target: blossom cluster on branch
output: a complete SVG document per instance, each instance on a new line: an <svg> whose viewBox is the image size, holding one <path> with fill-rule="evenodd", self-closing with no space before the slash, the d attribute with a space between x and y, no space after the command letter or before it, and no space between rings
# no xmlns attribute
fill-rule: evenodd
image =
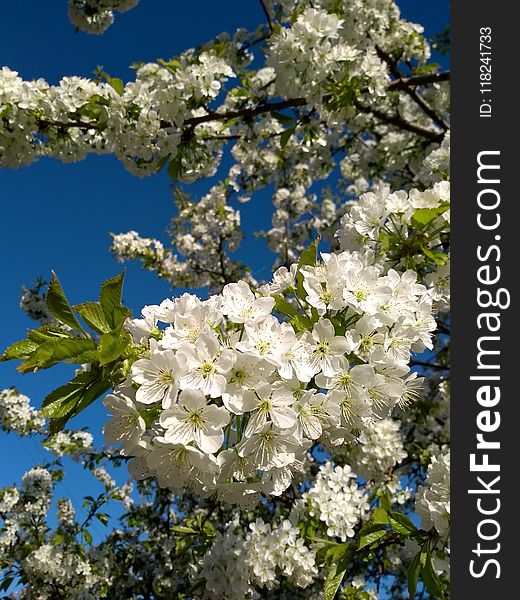
<svg viewBox="0 0 520 600"><path fill-rule="evenodd" d="M140 0L68 0L68 14L71 21L78 29L93 34L102 34L114 23L114 11L124 13L137 5Z"/></svg>
<svg viewBox="0 0 520 600"><path fill-rule="evenodd" d="M174 59L138 66L135 80L125 83L102 72L93 80L67 76L54 86L43 80L25 81L6 66L0 73L0 165L14 167L30 163L42 156L53 156L64 161L80 160L90 153L114 153L134 174L151 174L167 163L171 176L185 182L215 173L226 141L234 141L233 154L245 176L261 162L263 170L276 168L277 154L307 155L307 162L322 162L321 170L330 170L333 147L348 142L354 158L358 144L369 143L377 154L379 145L363 137L389 137L394 150L418 137L423 143L440 141L447 127L444 120L447 99L435 101L440 107L431 107L417 89L425 85L442 85L446 77L438 73L400 73L397 79L393 68L399 62L426 61L430 49L421 34L422 28L401 19L395 3L385 0L370 8L362 2L351 3L322 0L309 9L304 1L289 11L286 6L280 21L267 35L238 31L234 37L224 34L197 50L189 50ZM251 68L259 34L265 47L266 64L259 71ZM71 6L85 5L85 14L91 10L89 2L72 1ZM401 109L397 113L393 107L397 103ZM361 33L370 29L370 37Z"/></svg>
<svg viewBox="0 0 520 600"><path fill-rule="evenodd" d="M27 81L6 66L0 72L0 167L20 167L45 156L69 163L93 154L113 154L135 175L151 175L165 167L174 182L175 213L167 231L170 243L139 233L139 214L132 231L113 233L111 251L119 261L135 259L175 287L191 290L144 307L137 319L123 303L123 273L102 283L98 301L71 305L56 275L23 291L21 308L41 325L7 348L0 360L19 360L20 373L36 372L64 362L78 367L70 380L46 396L38 410L16 389L0 391L0 427L4 433L37 438L50 459L29 470L18 484L0 488L0 589L15 598L115 599L274 600L367 600L448 597L450 536L449 439L450 248L449 75L430 61L430 48L420 26L403 20L394 0L260 0L265 22L255 30L224 34L171 60L135 65L135 80L125 82L98 69L92 79L65 77L59 82ZM275 255L271 277L262 277L239 257L245 234L243 204L263 202L272 198L271 226L257 233ZM137 1L69 0L69 14L78 29L100 34ZM98 451L89 431L68 429L71 418L80 423L85 407L102 400L106 408L105 447ZM95 478L81 505L62 495L70 459ZM188 184L208 178L208 190L195 197ZM119 485L122 466L135 482Z"/></svg>

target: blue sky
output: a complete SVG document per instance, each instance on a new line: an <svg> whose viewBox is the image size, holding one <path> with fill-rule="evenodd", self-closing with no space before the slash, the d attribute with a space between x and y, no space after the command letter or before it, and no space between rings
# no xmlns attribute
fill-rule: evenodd
<svg viewBox="0 0 520 600"><path fill-rule="evenodd" d="M110 243L109 232L125 232L134 228L143 235L165 240L164 231L174 213L169 176L165 172L143 179L131 175L113 157L102 156L67 165L48 159L17 170L0 170L0 196L3 208L0 223L1 284L0 289L0 349L21 338L32 324L18 308L21 287L41 276L48 278L51 269L56 271L72 303L95 299L101 282L119 272L120 266L108 252ZM43 3L39 0L3 3L0 24L0 63L18 71L25 80L42 77L55 84L64 75L90 76L98 64L109 73L125 80L133 77L128 65L134 62L168 58L209 39L223 31L232 31L239 27L253 29L264 19L259 2L239 0L195 0L191 2L141 0L137 7L124 15L117 15L115 24L101 37L75 32L67 17L65 0ZM34 440L21 441L0 432L0 485L11 484L36 462L45 462L49 457ZM14 385L38 405L46 394L65 382L66 372L59 370L20 376L12 363L0 363L0 389ZM129 262L126 275L125 302L137 313L143 305L159 302L171 293L167 283ZM242 257L256 271L268 271L271 259L262 242L253 238L252 232L268 225L270 217L269 205L264 209L252 203L245 208L245 230ZM449 19L448 0L439 0L435 3L403 0L399 3L405 17L425 25L428 36L443 30ZM98 440L106 413L99 402L75 421L78 427L87 425ZM93 492L79 471L73 469L63 494L72 496L77 507L83 495ZM192 194L201 196L207 189L207 183L196 183L191 188Z"/></svg>

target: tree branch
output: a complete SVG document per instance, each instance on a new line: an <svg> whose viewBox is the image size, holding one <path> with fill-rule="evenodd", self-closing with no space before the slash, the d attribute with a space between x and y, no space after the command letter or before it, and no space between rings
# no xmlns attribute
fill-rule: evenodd
<svg viewBox="0 0 520 600"><path fill-rule="evenodd" d="M310 105L306 98L294 98L275 102L262 102L254 107L240 109L223 112L213 112L201 116L188 118L183 125L187 127L187 132L193 132L194 128L201 124L218 121L225 121L238 118L251 119L256 116L274 111L278 111ZM356 100L353 105L363 113L371 114L382 121L413 133L434 142L440 143L443 137L442 133L420 127L408 122L398 115L389 115L375 108L364 105ZM416 87L450 79L450 72L441 72L392 81L388 87L388 91L403 90L409 87ZM41 119L40 124L47 127L91 129L100 129L99 124L74 121L65 123ZM165 128L173 127L171 123L163 121L160 127ZM322 97L325 103L333 96L329 94ZM362 89L361 93L366 93L369 89Z"/></svg>
<svg viewBox="0 0 520 600"><path fill-rule="evenodd" d="M449 367L438 363L431 363L426 361L416 360L412 360L410 363L411 366L422 366L428 368L436 369L449 371L451 369Z"/></svg>
<svg viewBox="0 0 520 600"><path fill-rule="evenodd" d="M376 51L378 55L388 66L392 75L395 77L395 80L400 82L402 86L401 88L421 109L424 113L445 131L446 131L450 128L441 115L440 115L427 104L417 91L416 87L410 85L409 81L404 79L402 73L400 72L396 62L386 52L376 45Z"/></svg>
<svg viewBox="0 0 520 600"><path fill-rule="evenodd" d="M267 20L270 31L273 32L273 27L270 15L268 10L265 4L264 0L259 0L260 4L265 15Z"/></svg>
<svg viewBox="0 0 520 600"><path fill-rule="evenodd" d="M354 106L361 112L367 114L371 114L383 122L392 125L420 136L437 143L441 142L444 136L444 133L439 133L435 131L418 126L405 120L397 113L393 115L384 112L378 109L362 104L357 100L354 100Z"/></svg>

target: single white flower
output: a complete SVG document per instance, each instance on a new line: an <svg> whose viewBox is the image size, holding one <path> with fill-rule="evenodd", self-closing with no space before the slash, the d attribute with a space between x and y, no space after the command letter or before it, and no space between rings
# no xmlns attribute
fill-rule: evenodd
<svg viewBox="0 0 520 600"><path fill-rule="evenodd" d="M253 394L253 388L257 385L264 382L266 383L272 381L272 375L275 371L275 367L263 359L240 353L236 353L236 360L227 376L227 385L225 391L222 395L222 400L227 409L236 414L241 415L244 411L243 406L244 400L244 396L249 396Z"/></svg>
<svg viewBox="0 0 520 600"><path fill-rule="evenodd" d="M313 440L317 439L322 435L323 429L328 427L332 424L339 425L340 409L339 405L328 396L322 393L315 393L311 390L308 390L300 397L294 407L297 415L298 423L298 435L301 437L305 436Z"/></svg>
<svg viewBox="0 0 520 600"><path fill-rule="evenodd" d="M296 337L294 331L290 325L286 323L281 323L272 316L269 316L261 322L250 325L245 324L245 334L244 339L236 344L236 349L246 354L262 358L275 365L280 367L282 355L293 346L296 341Z"/></svg>
<svg viewBox="0 0 520 600"><path fill-rule="evenodd" d="M132 366L131 372L133 381L141 386L136 393L136 400L144 404L162 403L163 408L167 408L175 402L179 391L179 380L186 371L186 362L184 357L169 350L164 351L155 349L156 345L151 343L151 351L150 358L139 359Z"/></svg>
<svg viewBox="0 0 520 600"><path fill-rule="evenodd" d="M339 358L352 350L348 340L343 336L336 336L332 323L327 319L320 319L314 326L312 332L305 337L306 341L311 345L312 349L310 364L315 374L322 371L325 376L333 376L339 368Z"/></svg>
<svg viewBox="0 0 520 600"><path fill-rule="evenodd" d="M113 416L109 420L105 425L103 431L106 441L111 444L118 443L123 444L123 451L130 450L139 444L140 439L146 428L145 421L140 415L134 403L129 396L120 391L116 394L109 394L104 398L103 403Z"/></svg>
<svg viewBox="0 0 520 600"><path fill-rule="evenodd" d="M192 445L176 444L168 443L162 436L154 437L153 449L146 456L147 465L156 476L161 487L168 487L182 492L185 488L192 489L211 478L215 478L218 472L218 465L215 458L212 454L207 454Z"/></svg>
<svg viewBox="0 0 520 600"><path fill-rule="evenodd" d="M386 303L390 298L392 292L383 279L379 277L379 271L374 267L367 267L357 271L348 271L345 275L345 288L343 292L343 299L356 311L370 315L376 314L380 307Z"/></svg>
<svg viewBox="0 0 520 600"><path fill-rule="evenodd" d="M296 458L296 453L301 445L296 437L285 430L279 430L273 427L271 423L266 423L261 430L249 437L244 437L241 442L237 445L238 456L245 457L249 460L254 461L258 469L268 470L272 468L283 468L293 463Z"/></svg>
<svg viewBox="0 0 520 600"><path fill-rule="evenodd" d="M273 274L272 282L270 285L270 294L277 294L282 292L292 285L293 285L296 279L297 269L298 265L296 263L292 263L289 270L284 266L279 267Z"/></svg>
<svg viewBox="0 0 520 600"><path fill-rule="evenodd" d="M274 306L274 299L268 296L264 297L255 297L248 284L244 280L237 283L228 284L223 288L222 295L223 302L222 307L223 313L228 316L229 320L235 323L251 323L263 320L266 316L270 314Z"/></svg>
<svg viewBox="0 0 520 600"><path fill-rule="evenodd" d="M160 417L160 424L166 430L163 437L167 443L188 445L192 441L205 453L214 453L222 446L224 439L224 433L223 428L229 423L229 414L225 408L207 404L204 394L198 390L183 390L179 396L177 405L167 410L163 411Z"/></svg>
<svg viewBox="0 0 520 600"><path fill-rule="evenodd" d="M264 426L267 422L271 422L280 429L290 429L296 425L296 414L291 407L294 403L294 398L284 391L272 391L271 385L267 384L260 384L255 387L253 394L247 396L243 404L244 411L251 412L250 418L245 431L245 435L249 437L263 429Z"/></svg>
<svg viewBox="0 0 520 600"><path fill-rule="evenodd" d="M235 361L235 354L233 350L221 347L217 337L213 334L203 333L194 345L184 345L177 354L185 357L187 373L180 380L180 389L197 389L214 398L222 396L226 387L226 375L231 369Z"/></svg>

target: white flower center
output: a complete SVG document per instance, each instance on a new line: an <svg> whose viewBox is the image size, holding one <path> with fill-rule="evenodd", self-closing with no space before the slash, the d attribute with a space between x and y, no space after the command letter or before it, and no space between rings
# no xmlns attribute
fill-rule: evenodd
<svg viewBox="0 0 520 600"><path fill-rule="evenodd" d="M160 375L160 381L166 385L170 385L175 382L175 378L173 372L171 371L162 371Z"/></svg>
<svg viewBox="0 0 520 600"><path fill-rule="evenodd" d="M215 373L217 369L213 362L205 362L200 366L198 370L203 377L206 378Z"/></svg>
<svg viewBox="0 0 520 600"><path fill-rule="evenodd" d="M320 355L324 356L329 354L329 343L327 342L319 342L316 347L316 353Z"/></svg>

